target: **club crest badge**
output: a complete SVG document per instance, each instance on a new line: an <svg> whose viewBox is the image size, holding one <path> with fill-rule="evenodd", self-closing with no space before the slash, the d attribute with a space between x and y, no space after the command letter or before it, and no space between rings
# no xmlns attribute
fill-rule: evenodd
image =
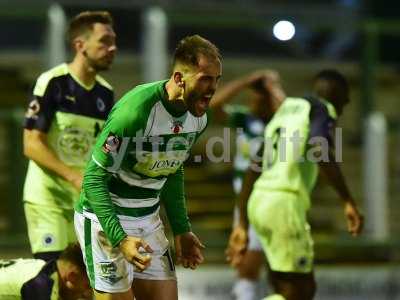
<svg viewBox="0 0 400 300"><path fill-rule="evenodd" d="M36 98L29 103L28 109L25 115L26 118L31 118L36 119L38 118L37 114L39 113L40 109L40 104L38 100Z"/></svg>
<svg viewBox="0 0 400 300"><path fill-rule="evenodd" d="M118 151L120 144L120 138L112 134L110 134L107 138L103 146L103 151L106 153L114 153Z"/></svg>
<svg viewBox="0 0 400 300"><path fill-rule="evenodd" d="M174 134L178 134L183 129L183 125L181 121L175 120L174 120L172 124L172 125L171 129Z"/></svg>

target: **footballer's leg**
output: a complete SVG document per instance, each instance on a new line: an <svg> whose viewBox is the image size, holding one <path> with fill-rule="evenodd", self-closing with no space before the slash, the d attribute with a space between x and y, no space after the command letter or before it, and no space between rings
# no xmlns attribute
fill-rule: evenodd
<svg viewBox="0 0 400 300"><path fill-rule="evenodd" d="M133 266L124 257L120 250L112 246L106 237L99 222L95 219L91 219L84 215L76 212L75 215L75 225L76 233L82 252L90 284L94 292L96 300L133 300L131 288L133 277Z"/></svg>
<svg viewBox="0 0 400 300"><path fill-rule="evenodd" d="M135 294L136 300L178 300L177 284L177 280L152 280L138 279L134 279L133 288Z"/></svg>
<svg viewBox="0 0 400 300"><path fill-rule="evenodd" d="M141 220L138 226L142 228L142 237L151 248L153 251L151 254L151 262L150 266L141 272L135 270L132 288L133 291L137 300L174 300L178 299L177 286L177 282L174 263L171 255L169 242L165 234L163 225L157 211L157 213ZM134 232L130 233L130 229L127 229L128 236Z"/></svg>
<svg viewBox="0 0 400 300"><path fill-rule="evenodd" d="M242 262L236 267L237 273L237 277L232 289L232 294L235 300L256 300L260 299L260 293L259 278L262 267L265 265L265 257L261 243L253 227L249 224L248 235L248 249L244 255ZM237 224L239 220L238 208L235 206L233 218L233 227Z"/></svg>
<svg viewBox="0 0 400 300"><path fill-rule="evenodd" d="M27 224L29 240L34 257L48 261L48 260L57 259L62 250L64 250L71 241L69 237L69 232L73 231L72 215L72 211L67 212L72 216L67 215L65 211L58 208L39 205L25 201L24 207Z"/></svg>
<svg viewBox="0 0 400 300"><path fill-rule="evenodd" d="M256 230L259 236L268 260L270 271L269 278L276 293L287 300L311 300L315 293L315 283L313 273L313 242L311 236L310 227L306 220L306 213L299 200L298 196L290 193L277 192L275 193L268 193L268 197L262 193L254 193L250 199L249 206L249 220Z"/></svg>
<svg viewBox="0 0 400 300"><path fill-rule="evenodd" d="M314 298L315 293L316 289L316 285L313 273L314 272L306 273L280 272L270 271L269 275L273 286L276 293L282 296L287 300L310 300Z"/></svg>
<svg viewBox="0 0 400 300"><path fill-rule="evenodd" d="M259 291L258 282L260 274L261 269L265 262L264 255L262 251L256 250L248 250L245 254L243 259L241 263L237 268L238 274L238 278L234 285L233 292L236 300L252 300L259 299L258 293Z"/></svg>
<svg viewBox="0 0 400 300"><path fill-rule="evenodd" d="M111 293L107 293L94 290L95 300L133 300L134 298L131 290L129 290L125 292Z"/></svg>

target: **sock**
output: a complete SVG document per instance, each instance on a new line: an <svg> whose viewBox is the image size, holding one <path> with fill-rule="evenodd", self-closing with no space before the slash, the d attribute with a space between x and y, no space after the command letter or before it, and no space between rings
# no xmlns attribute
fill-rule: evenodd
<svg viewBox="0 0 400 300"><path fill-rule="evenodd" d="M275 294L268 296L262 299L263 300L285 300L285 299L282 295L278 294Z"/></svg>
<svg viewBox="0 0 400 300"><path fill-rule="evenodd" d="M261 297L258 297L258 282L252 280L240 278L241 279L236 280L232 290L232 294L234 295L234 299L237 300L257 300Z"/></svg>

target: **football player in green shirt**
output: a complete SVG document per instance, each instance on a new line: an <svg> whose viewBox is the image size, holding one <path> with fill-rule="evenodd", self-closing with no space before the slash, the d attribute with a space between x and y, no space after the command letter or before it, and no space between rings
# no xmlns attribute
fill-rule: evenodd
<svg viewBox="0 0 400 300"><path fill-rule="evenodd" d="M68 36L75 55L71 63L64 63L44 73L37 79L24 121L24 155L30 159L24 187L24 208L27 221L29 238L34 257L46 260L57 258L61 251L71 242L76 241L73 223L73 206L78 199L82 181L84 167L90 156L92 146L114 102L113 90L109 84L96 73L102 70L107 70L111 64L116 51L115 36L112 26L112 18L108 12L100 11L78 13L70 22Z"/></svg>
<svg viewBox="0 0 400 300"><path fill-rule="evenodd" d="M80 200L76 206L75 227L85 259L91 285L95 292L96 299L132 299L132 292L138 300L177 300L177 287L174 262L171 257L169 247L159 215L160 200L164 203L168 219L174 234L177 259L185 267L195 268L204 260L200 249L204 247L196 236L192 233L186 210L184 186L183 165L193 144L206 128L208 116L206 112L221 75L221 61L219 50L209 41L197 35L184 38L178 43L174 56L172 75L169 79L137 86L126 94L113 108L97 141L91 159L86 168Z"/></svg>
<svg viewBox="0 0 400 300"><path fill-rule="evenodd" d="M344 107L349 101L348 95L349 89L346 79L335 70L324 70L316 75L314 83L314 96L299 98L286 98L266 127L264 138L264 148L260 153L262 161L255 159L247 172L242 190L239 196L240 222L231 234L228 258L234 266L240 262L247 243L247 227L249 221L257 232L260 239L270 267L270 278L276 294L265 298L269 300L309 300L314 297L316 286L313 273L313 243L306 214L310 206L310 195L315 184L319 167L342 199L349 232L355 237L362 231L363 219L346 184L334 154L332 133L337 117L341 115Z"/></svg>

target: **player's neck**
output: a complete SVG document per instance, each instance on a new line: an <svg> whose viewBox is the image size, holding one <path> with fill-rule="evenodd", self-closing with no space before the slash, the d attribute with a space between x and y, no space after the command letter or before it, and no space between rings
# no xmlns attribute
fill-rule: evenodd
<svg viewBox="0 0 400 300"><path fill-rule="evenodd" d="M69 69L73 76L73 77L77 78L80 82L86 86L92 86L95 84L96 76L96 72L93 68L89 66L87 62L81 59L77 56L76 56L72 62L68 65Z"/></svg>
<svg viewBox="0 0 400 300"><path fill-rule="evenodd" d="M169 79L167 83L165 85L165 89L167 93L167 100L171 102L182 101L183 101L183 97L182 93L173 81L173 79Z"/></svg>

